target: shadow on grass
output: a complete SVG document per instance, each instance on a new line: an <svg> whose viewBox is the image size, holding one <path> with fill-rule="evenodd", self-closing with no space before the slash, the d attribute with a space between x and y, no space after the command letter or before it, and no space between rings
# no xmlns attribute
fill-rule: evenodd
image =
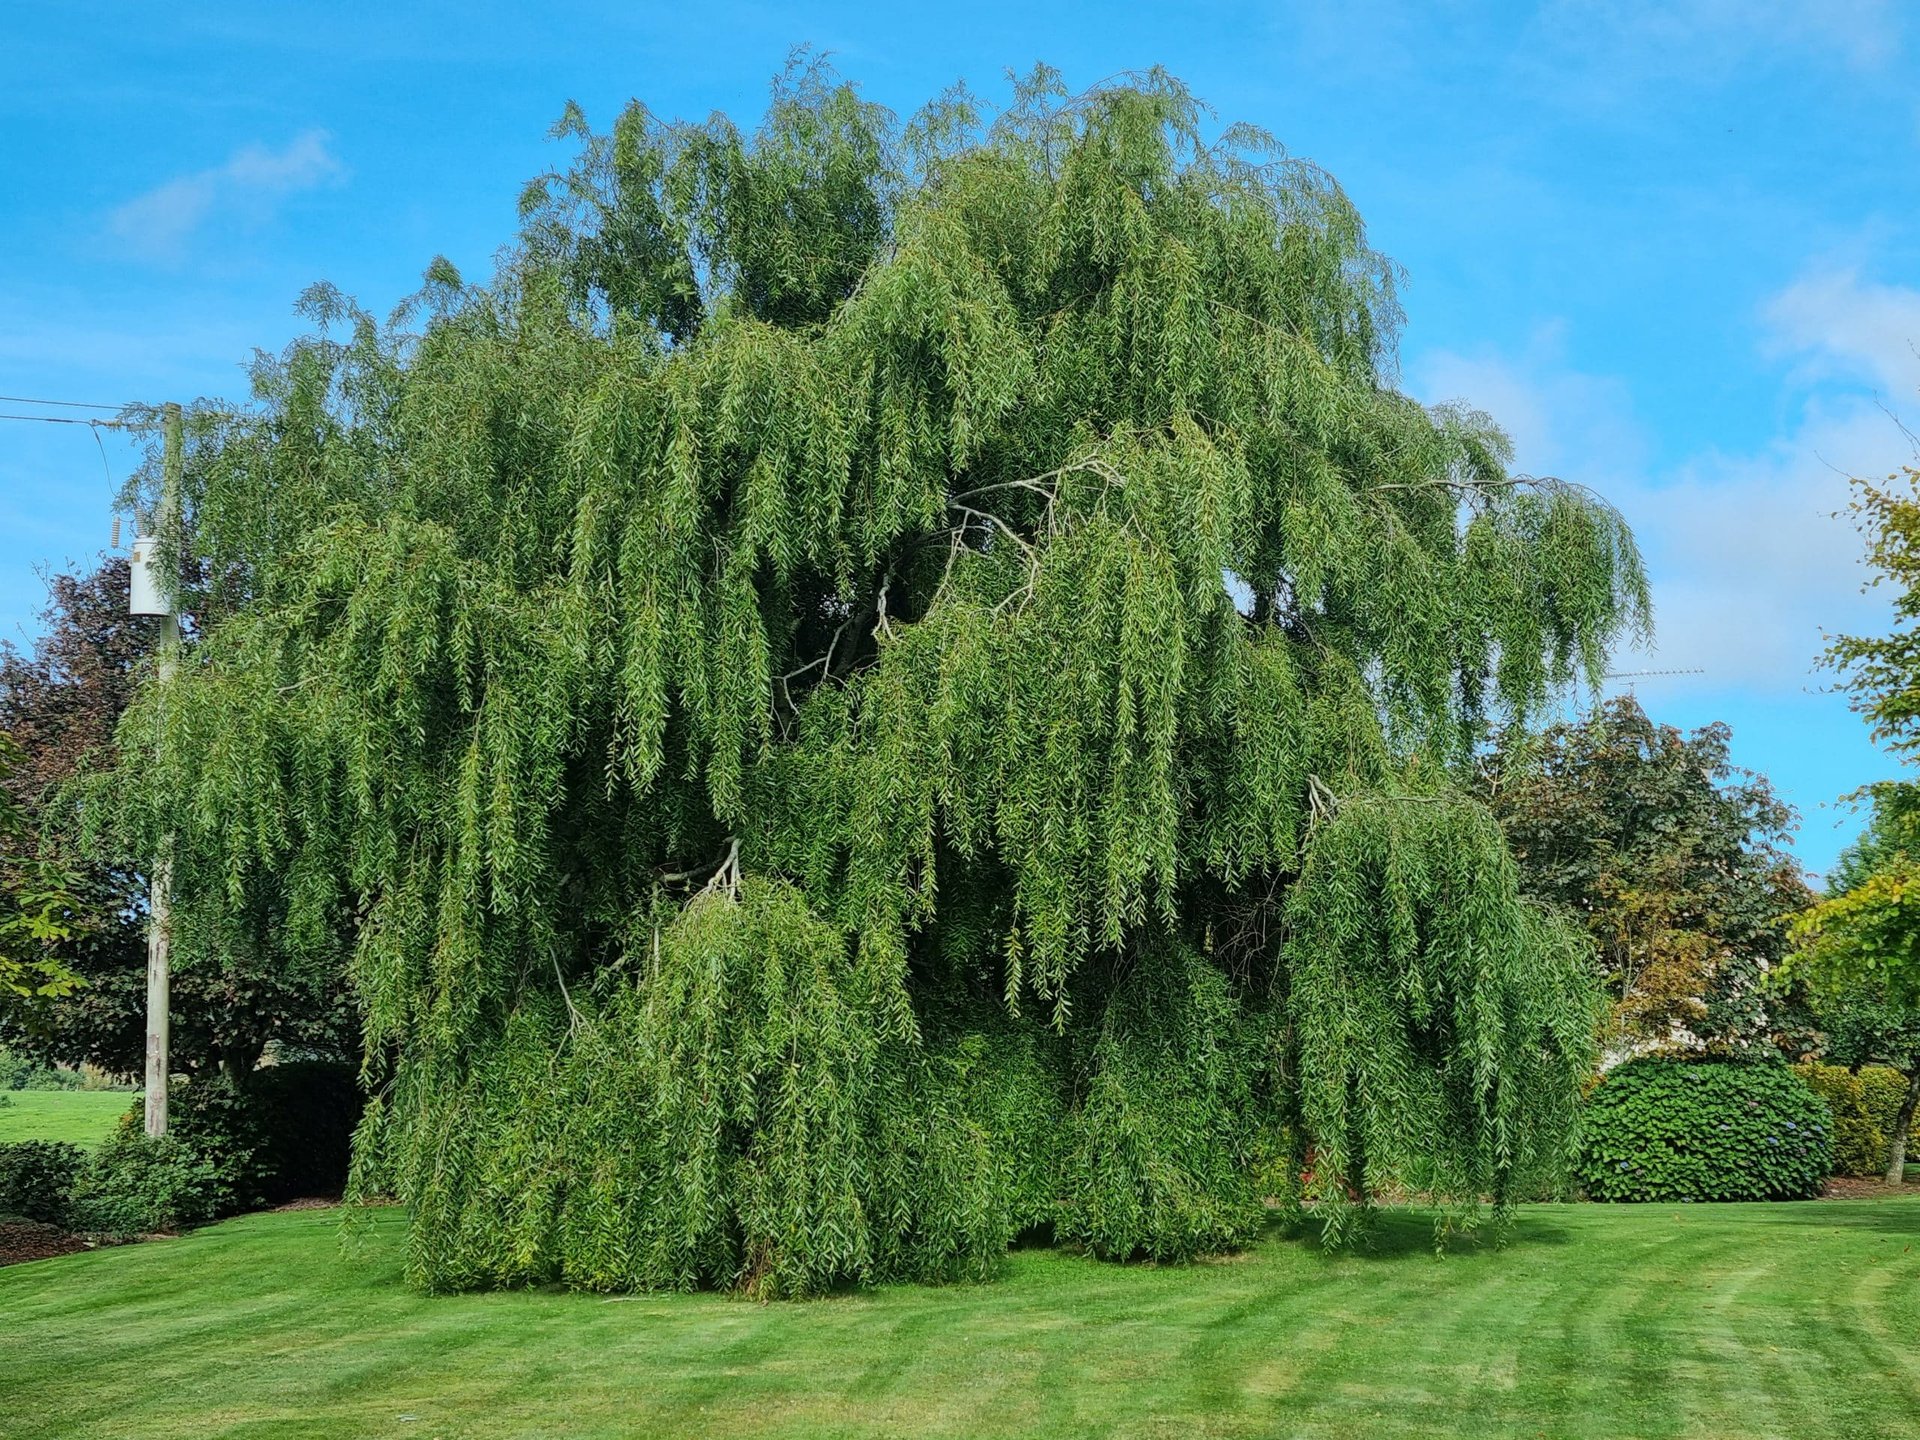
<svg viewBox="0 0 1920 1440"><path fill-rule="evenodd" d="M1344 1250L1326 1250L1322 1244L1320 1224L1309 1214L1303 1222L1292 1222L1278 1215L1269 1220L1262 1238L1263 1243L1292 1241L1335 1258L1388 1261L1417 1256L1442 1258L1539 1246L1561 1246L1569 1243L1568 1233L1548 1216L1523 1211L1497 1239L1489 1214L1475 1231L1448 1231L1436 1245L1436 1212L1414 1206L1398 1205L1376 1208L1359 1242Z"/></svg>
<svg viewBox="0 0 1920 1440"><path fill-rule="evenodd" d="M1768 1208L1768 1218L1790 1224L1841 1231L1873 1231L1920 1242L1920 1197L1893 1197L1885 1199L1831 1200L1778 1203Z"/></svg>

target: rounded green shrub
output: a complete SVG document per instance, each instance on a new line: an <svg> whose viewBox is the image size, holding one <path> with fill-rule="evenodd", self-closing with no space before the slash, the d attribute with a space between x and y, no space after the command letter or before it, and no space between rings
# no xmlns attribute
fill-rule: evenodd
<svg viewBox="0 0 1920 1440"><path fill-rule="evenodd" d="M1833 1123L1827 1104L1784 1062L1749 1063L1648 1058L1628 1062L1609 1073L1588 1097L1578 1175L1590 1199L1606 1201L1725 1201L1809 1198L1820 1194L1833 1162Z"/></svg>
<svg viewBox="0 0 1920 1440"><path fill-rule="evenodd" d="M1794 1066L1794 1071L1828 1104L1833 1118L1833 1172L1839 1175L1879 1178L1886 1170L1890 1138L1907 1085L1900 1073L1886 1066L1866 1066L1856 1070L1843 1066L1810 1061Z"/></svg>
<svg viewBox="0 0 1920 1440"><path fill-rule="evenodd" d="M125 1235L175 1231L207 1222L233 1211L233 1190L217 1164L175 1134L154 1137L143 1134L133 1116L126 1118L120 1129L81 1164L71 1190L68 1226L73 1230Z"/></svg>

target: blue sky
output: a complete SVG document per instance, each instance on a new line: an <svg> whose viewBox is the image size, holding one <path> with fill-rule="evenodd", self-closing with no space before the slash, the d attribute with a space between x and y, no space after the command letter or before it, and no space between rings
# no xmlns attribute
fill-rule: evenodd
<svg viewBox="0 0 1920 1440"><path fill-rule="evenodd" d="M411 290L435 253L478 275L512 230L519 184L562 159L544 131L570 97L602 124L632 95L666 115L755 117L789 47L813 42L871 97L907 113L956 78L995 98L1005 71L1045 59L1079 86L1132 67L1163 63L1229 119L1255 121L1338 176L1369 220L1374 241L1408 268L1402 382L1424 400L1471 400L1509 426L1522 468L1588 482L1634 521L1654 572L1658 647L1615 668L1705 670L1635 683L1651 713L1684 726L1727 719L1739 762L1768 774L1803 811L1802 858L1819 871L1858 825L1836 797L1896 769L1810 667L1824 632L1885 625L1884 601L1860 594L1859 543L1837 510L1850 473L1882 475L1913 455L1897 418L1920 430L1920 27L1900 0L1556 0L1508 4L1360 0L1254 5L750 5L104 4L9 4L0 23L0 394L102 402L244 395L244 362L296 334L292 300L309 281L328 278L380 311ZM0 422L0 634L30 638L43 592L37 568L86 561L106 542L110 495L133 456L77 427Z"/></svg>

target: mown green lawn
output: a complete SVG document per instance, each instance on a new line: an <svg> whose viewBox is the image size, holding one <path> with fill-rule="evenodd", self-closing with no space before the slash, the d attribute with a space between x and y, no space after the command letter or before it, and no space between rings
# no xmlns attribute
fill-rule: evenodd
<svg viewBox="0 0 1920 1440"><path fill-rule="evenodd" d="M1275 1234L1240 1259L1183 1268L1116 1267L1049 1250L1016 1253L1001 1283L943 1289L903 1287L811 1303L763 1305L710 1295L613 1298L542 1291L425 1299L398 1283L399 1214L382 1211L367 1239L343 1252L334 1210L248 1216L183 1238L0 1269L0 1428L13 1440L47 1437L822 1436L1892 1436L1920 1435L1920 1199L1734 1206L1529 1208L1510 1249L1432 1257L1421 1221L1393 1216L1375 1254L1336 1258Z"/></svg>
<svg viewBox="0 0 1920 1440"><path fill-rule="evenodd" d="M139 1102L139 1095L123 1091L6 1091L10 1104L0 1107L0 1143L30 1140L51 1140L91 1146L104 1140L120 1118Z"/></svg>

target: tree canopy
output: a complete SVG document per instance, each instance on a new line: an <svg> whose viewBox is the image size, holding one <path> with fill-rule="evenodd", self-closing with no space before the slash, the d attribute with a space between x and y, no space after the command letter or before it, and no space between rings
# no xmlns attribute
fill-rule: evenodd
<svg viewBox="0 0 1920 1440"><path fill-rule="evenodd" d="M41 1059L77 1066L87 1062L122 1076L142 1073L146 1038L147 874L152 852L115 851L102 863L83 854L83 811L72 802L88 776L112 765L117 754L116 727L154 653L159 628L152 617L128 614L128 562L111 557L88 572L52 575L41 634L30 653L0 641L0 729L18 742L20 763L0 781L19 810L22 852L63 876L72 908L86 920L43 948L43 958L60 963L69 983L0 1012L0 1044ZM340 947L299 964L281 951L273 906L242 928L243 914L226 906L194 911L176 931L172 957L170 1058L173 1070L197 1076L220 1068L235 1076L251 1069L271 1041L299 1052L343 1058L356 1052L359 1040Z"/></svg>
<svg viewBox="0 0 1920 1440"><path fill-rule="evenodd" d="M1873 738L1904 758L1920 752L1920 469L1906 467L1882 482L1854 479L1850 512L1867 543L1866 563L1875 574L1869 584L1890 589L1895 623L1887 635L1836 637L1824 652L1824 663L1838 674L1855 710L1869 722Z"/></svg>
<svg viewBox="0 0 1920 1440"><path fill-rule="evenodd" d="M1920 1004L1920 813L1920 788L1906 780L1866 787L1873 804L1873 821L1859 842L1843 855L1823 900L1800 917L1795 927L1797 973L1829 991L1862 988L1898 1005ZM1871 584L1891 588L1894 623L1887 636L1837 636L1825 651L1824 662L1838 674L1855 710L1868 720L1875 740L1911 760L1920 741L1920 521L1920 471L1909 467L1882 483L1855 479L1851 512L1867 543L1866 563L1874 573Z"/></svg>
<svg viewBox="0 0 1920 1440"><path fill-rule="evenodd" d="M1791 973L1830 993L1864 992L1900 1006L1920 1006L1920 863L1920 835L1914 830L1920 807L1905 785L1882 787L1868 831L1839 860L1824 897L1795 917Z"/></svg>
<svg viewBox="0 0 1920 1440"><path fill-rule="evenodd" d="M1042 70L994 117L957 92L904 124L804 60L781 79L759 129L661 122L636 103L602 134L571 109L558 127L578 158L527 191L522 236L485 285L436 262L420 297L385 326L325 288L308 297L319 332L258 367L251 410L191 416L185 504L168 544L205 564L207 631L172 688L148 690L121 730L140 763L93 808L135 847L177 829L184 924L272 912L291 953L350 945L374 1100L357 1143L358 1183L410 1205L409 1273L421 1285L729 1286L783 1295L876 1278L986 1273L1016 1234L1047 1231L1104 1255L1176 1258L1235 1244L1258 1225L1265 1175L1298 1176L1338 1241L1382 1186L1431 1192L1448 1223L1552 1180L1593 1050L1594 993L1580 937L1525 899L1495 823L1453 780L1478 742L1604 666L1610 642L1647 619L1639 554L1617 513L1577 485L1516 475L1492 421L1395 390L1396 275L1333 180L1244 126L1224 129L1157 71L1073 96Z"/></svg>
<svg viewBox="0 0 1920 1440"><path fill-rule="evenodd" d="M1842 854L1823 897L1794 917L1792 950L1781 978L1807 994L1829 1058L1855 1070L1872 1063L1886 1063L1907 1078L1907 1092L1891 1125L1887 1178L1892 1185L1901 1183L1911 1126L1920 1102L1920 874L1913 857L1920 852L1920 800L1906 783L1878 787L1872 821L1864 834Z"/></svg>
<svg viewBox="0 0 1920 1440"><path fill-rule="evenodd" d="M1772 1021L1764 978L1786 953L1786 921L1814 899L1788 846L1796 817L1763 777L1731 765L1729 727L1715 723L1689 733L1652 721L1631 696L1614 698L1579 720L1553 724L1538 734L1509 734L1480 764L1480 791L1501 821L1528 894L1575 917L1594 939L1613 1008L1612 1041L1629 1049L1648 1043L1735 1051L1767 1044Z"/></svg>
<svg viewBox="0 0 1920 1440"><path fill-rule="evenodd" d="M1886 1061L1908 1076L1908 1089L1893 1125L1887 1179L1900 1184L1912 1122L1920 1104L1920 789L1910 780L1866 786L1874 810L1867 831L1842 855L1822 898L1795 918L1792 931L1794 946L1782 979L1810 992L1832 1055L1855 1069L1867 1061ZM1885 636L1839 636L1826 649L1825 663L1840 674L1854 708L1869 721L1874 739L1910 761L1920 745L1920 471L1909 466L1883 483L1855 479L1852 513L1865 538L1872 583L1893 589L1894 625Z"/></svg>

